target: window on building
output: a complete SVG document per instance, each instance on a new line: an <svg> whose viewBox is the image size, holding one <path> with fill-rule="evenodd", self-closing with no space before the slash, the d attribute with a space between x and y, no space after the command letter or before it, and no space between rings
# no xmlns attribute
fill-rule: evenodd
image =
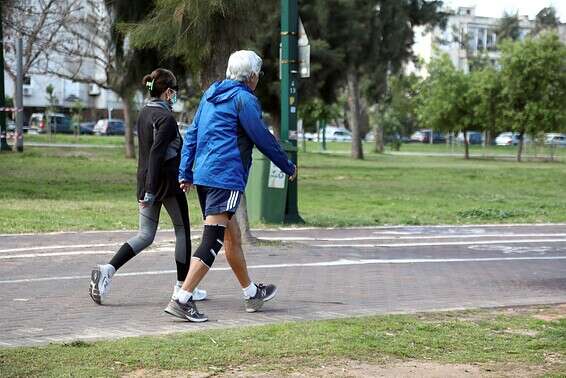
<svg viewBox="0 0 566 378"><path fill-rule="evenodd" d="M491 50L495 49L495 34L492 30L488 30L487 33L486 44L486 48L489 50Z"/></svg>
<svg viewBox="0 0 566 378"><path fill-rule="evenodd" d="M484 50L486 47L484 41L485 43L486 29L484 28L480 28L479 30L478 28L477 39L477 49L480 51Z"/></svg>
<svg viewBox="0 0 566 378"><path fill-rule="evenodd" d="M23 84L26 85L31 85L31 77L29 76L24 76L23 80Z"/></svg>
<svg viewBox="0 0 566 378"><path fill-rule="evenodd" d="M474 52L477 51L478 47L477 41L478 31L476 28L470 28L468 29L467 38L467 47L470 51Z"/></svg>

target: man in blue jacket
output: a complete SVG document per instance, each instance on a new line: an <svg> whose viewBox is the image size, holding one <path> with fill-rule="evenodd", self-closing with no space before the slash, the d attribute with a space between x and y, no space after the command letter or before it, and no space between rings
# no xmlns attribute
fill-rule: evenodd
<svg viewBox="0 0 566 378"><path fill-rule="evenodd" d="M195 185L204 219L204 228L200 246L196 250L186 279L181 289L164 310L171 315L195 322L202 322L208 320L204 314L198 312L192 298L192 293L211 267L226 238L226 257L244 292L246 312L255 312L276 295L277 289L274 285L255 284L249 277L245 259L242 251L238 224L233 216L238 207L246 185L252 162L252 150L254 145L293 181L297 175L297 168L287 157L277 141L263 123L261 108L254 92L260 78L262 59L252 51L240 50L230 56L225 80L213 84L204 94L184 141L179 172L179 181L182 189L186 191Z"/></svg>

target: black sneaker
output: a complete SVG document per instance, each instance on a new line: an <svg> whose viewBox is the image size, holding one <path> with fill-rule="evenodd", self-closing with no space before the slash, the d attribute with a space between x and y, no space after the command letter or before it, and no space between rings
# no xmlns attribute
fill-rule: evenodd
<svg viewBox="0 0 566 378"><path fill-rule="evenodd" d="M177 299L171 299L164 311L169 314L182 319L187 320L191 322L204 322L208 320L205 314L199 313L195 303L191 299L185 304L180 303Z"/></svg>
<svg viewBox="0 0 566 378"><path fill-rule="evenodd" d="M245 299L245 304L246 312L252 313L260 310L264 303L274 298L277 292L277 287L272 284L265 285L261 283L256 284L257 292L255 296L247 299Z"/></svg>

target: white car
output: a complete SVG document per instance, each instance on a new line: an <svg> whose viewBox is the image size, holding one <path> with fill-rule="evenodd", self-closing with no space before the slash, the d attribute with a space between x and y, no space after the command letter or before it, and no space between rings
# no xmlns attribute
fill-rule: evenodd
<svg viewBox="0 0 566 378"><path fill-rule="evenodd" d="M316 140L316 134L307 132L308 133L297 132L297 138L300 142L301 141L304 139L308 141L312 141Z"/></svg>
<svg viewBox="0 0 566 378"><path fill-rule="evenodd" d="M499 146L503 146L518 145L520 140L519 133L506 132L498 135L495 139L495 144ZM530 139L528 135L524 135L524 143L530 143Z"/></svg>
<svg viewBox="0 0 566 378"><path fill-rule="evenodd" d="M348 142L352 141L352 137L350 132L348 130L344 129L345 130L337 130L330 133L330 135L326 135L327 140L341 142Z"/></svg>
<svg viewBox="0 0 566 378"><path fill-rule="evenodd" d="M549 134L545 134L545 144L551 145L562 146L566 146L566 135L558 133L547 133Z"/></svg>
<svg viewBox="0 0 566 378"><path fill-rule="evenodd" d="M347 142L352 140L351 132L345 128L332 126L327 126L325 130L325 140L330 141ZM323 137L322 129L321 131L320 129L318 135L316 139L318 141L322 141Z"/></svg>

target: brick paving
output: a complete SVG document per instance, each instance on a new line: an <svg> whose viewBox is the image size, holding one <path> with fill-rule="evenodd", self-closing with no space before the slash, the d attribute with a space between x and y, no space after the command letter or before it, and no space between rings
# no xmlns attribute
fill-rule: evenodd
<svg viewBox="0 0 566 378"><path fill-rule="evenodd" d="M63 233L27 235L0 235L0 347L172 333L224 327L390 313L534 304L566 303L566 225L524 225L520 226L410 227L331 229L288 229L256 230L254 234L267 241L245 250L252 277L255 281L273 282L279 286L279 295L259 313L249 314L243 310L242 293L224 258L219 258L201 286L209 291L209 300L199 303L199 309L210 317L210 321L201 325L179 321L163 313L174 284L173 235L169 230L160 232L154 245L124 266L113 280L111 294L104 307L95 305L88 295L89 272L94 264L107 261L118 246L133 233L127 231L111 232Z"/></svg>

